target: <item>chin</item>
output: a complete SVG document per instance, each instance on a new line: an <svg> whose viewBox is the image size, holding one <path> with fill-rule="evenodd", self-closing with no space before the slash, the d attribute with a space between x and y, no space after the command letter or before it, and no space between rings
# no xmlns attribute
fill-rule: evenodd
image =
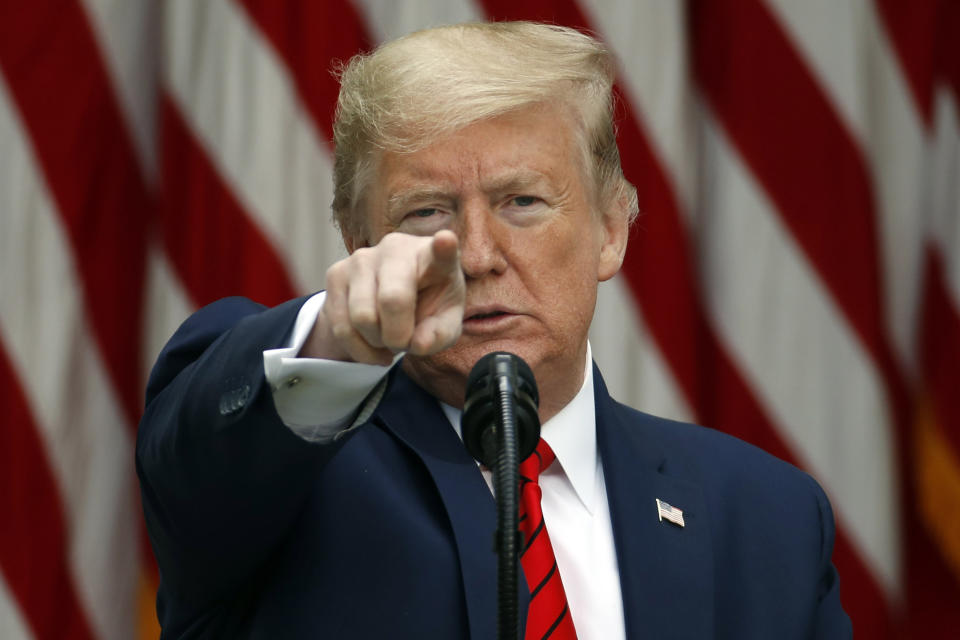
<svg viewBox="0 0 960 640"><path fill-rule="evenodd" d="M544 359L543 350L529 340L503 338L487 340L466 342L462 340L453 347L433 355L424 357L407 357L410 361L410 367L422 378L428 376L442 376L461 380L464 385L466 378L476 363L484 356L492 352L501 351L512 353L523 359L535 372Z"/></svg>
<svg viewBox="0 0 960 640"><path fill-rule="evenodd" d="M543 402L545 392L560 386L562 394L565 386L562 382L569 375L571 380L579 378L583 366L582 362L567 362L577 350L574 345L545 344L538 340L501 338L480 341L470 340L460 340L454 347L430 356L421 357L406 355L403 365L405 372L422 387L439 399L455 407L462 408L467 377L478 360L487 354L496 351L504 351L516 354L532 368Z"/></svg>

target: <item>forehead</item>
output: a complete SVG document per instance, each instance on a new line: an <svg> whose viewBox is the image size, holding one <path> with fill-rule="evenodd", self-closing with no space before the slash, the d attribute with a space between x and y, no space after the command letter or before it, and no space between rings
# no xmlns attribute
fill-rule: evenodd
<svg viewBox="0 0 960 640"><path fill-rule="evenodd" d="M457 191L466 188L478 188L485 191L544 182L556 184L582 180L581 163L574 120L564 109L548 105L538 105L475 123L440 138L420 150L410 153L384 152L378 160L375 181L380 203L385 203L407 191L437 189Z"/></svg>

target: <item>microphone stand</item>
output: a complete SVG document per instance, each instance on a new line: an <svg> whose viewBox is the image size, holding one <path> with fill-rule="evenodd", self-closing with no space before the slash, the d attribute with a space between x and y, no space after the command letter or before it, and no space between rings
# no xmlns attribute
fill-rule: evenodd
<svg viewBox="0 0 960 640"><path fill-rule="evenodd" d="M533 373L524 361L514 354L495 352L482 357L472 370L468 379L462 422L462 432L466 447L474 457L492 470L494 491L497 504L497 527L494 538L494 550L498 555L498 639L503 640L517 640L519 636L518 593L518 561L522 537L518 529L519 484L518 462L533 452L539 439L538 393Z"/></svg>
<svg viewBox="0 0 960 640"><path fill-rule="evenodd" d="M518 524L519 481L516 424L516 414L513 398L514 389L511 376L497 376L500 413L497 422L497 454L493 474L496 500L498 507L497 530L495 536L495 550L498 554L498 637L502 640L518 640L519 630L517 592L518 586L518 571L517 564L520 550Z"/></svg>

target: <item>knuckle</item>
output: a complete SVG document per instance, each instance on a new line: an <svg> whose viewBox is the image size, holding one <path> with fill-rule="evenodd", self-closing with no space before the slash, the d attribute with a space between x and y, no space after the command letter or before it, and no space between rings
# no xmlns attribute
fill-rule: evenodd
<svg viewBox="0 0 960 640"><path fill-rule="evenodd" d="M374 255L375 251L375 247L362 247L355 250L349 259L350 259L356 262L367 260Z"/></svg>
<svg viewBox="0 0 960 640"><path fill-rule="evenodd" d="M415 302L415 296L413 292L399 287L381 288L378 297L378 303L381 309L392 314L401 313L408 310L411 310Z"/></svg>
<svg viewBox="0 0 960 640"><path fill-rule="evenodd" d="M351 322L356 326L368 327L375 326L378 322L377 314L375 310L366 306L361 307L354 307L350 309L349 317Z"/></svg>
<svg viewBox="0 0 960 640"><path fill-rule="evenodd" d="M344 279L345 266L344 261L339 261L329 266L327 270L326 269L325 278L328 290L343 281Z"/></svg>

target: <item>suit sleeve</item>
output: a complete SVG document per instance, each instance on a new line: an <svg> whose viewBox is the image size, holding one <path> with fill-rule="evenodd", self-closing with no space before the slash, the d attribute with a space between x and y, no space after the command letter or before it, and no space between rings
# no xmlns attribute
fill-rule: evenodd
<svg viewBox="0 0 960 640"><path fill-rule="evenodd" d="M285 344L303 300L293 300L270 310L238 297L211 304L187 320L166 346L152 372L147 391L146 410L138 431L136 461L148 531L161 573L160 616L163 621L165 597L180 605L168 609L202 615L247 588L296 518L316 471L338 444L319 446L294 435L279 419L264 375L263 351Z"/></svg>
<svg viewBox="0 0 960 640"><path fill-rule="evenodd" d="M842 607L839 588L839 579L836 569L832 563L832 556L835 534L835 526L833 514L829 501L819 484L808 476L815 492L820 516L821 544L819 561L821 578L819 584L818 603L813 624L814 632L813 637L817 640L846 640L853 637L851 621Z"/></svg>

